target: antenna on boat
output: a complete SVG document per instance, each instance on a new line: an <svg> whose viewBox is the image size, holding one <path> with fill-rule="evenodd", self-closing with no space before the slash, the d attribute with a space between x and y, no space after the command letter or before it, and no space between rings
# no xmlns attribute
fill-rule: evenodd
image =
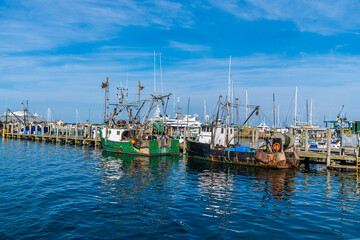
<svg viewBox="0 0 360 240"><path fill-rule="evenodd" d="M163 86L162 73L162 69L161 56L161 52L159 53L160 55L160 69L161 83L161 92L162 90L161 94L163 95Z"/></svg>
<svg viewBox="0 0 360 240"><path fill-rule="evenodd" d="M155 53L156 55L155 49L154 52L154 96L156 93L156 58Z"/></svg>
<svg viewBox="0 0 360 240"><path fill-rule="evenodd" d="M204 99L204 123L207 123L206 114L206 99Z"/></svg>
<svg viewBox="0 0 360 240"><path fill-rule="evenodd" d="M230 56L229 63L229 67L228 82L228 86L227 99L226 97L227 102L230 102L231 101L230 97L231 99L230 93L231 95L231 54Z"/></svg>
<svg viewBox="0 0 360 240"><path fill-rule="evenodd" d="M273 120L274 120L273 124L273 128L276 128L276 109L275 105L276 107L275 102L275 95L273 92Z"/></svg>

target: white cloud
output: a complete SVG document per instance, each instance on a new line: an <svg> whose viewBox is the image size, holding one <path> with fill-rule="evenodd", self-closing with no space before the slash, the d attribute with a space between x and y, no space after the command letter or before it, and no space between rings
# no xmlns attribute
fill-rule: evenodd
<svg viewBox="0 0 360 240"><path fill-rule="evenodd" d="M302 31L314 32L325 35L338 33L341 32L359 32L360 28L360 18L359 14L360 8L360 3L356 0L345 0L341 1L335 0L320 0L316 1L310 0L274 0L270 1L264 0L226 0L224 1L208 0L214 5L240 18L248 20L266 19L270 20L293 21L298 27Z"/></svg>
<svg viewBox="0 0 360 240"><path fill-rule="evenodd" d="M195 52L206 51L210 50L210 47L208 46L197 44L193 44L185 43L174 41L170 41L169 43L169 47L172 48L183 51L190 52Z"/></svg>
<svg viewBox="0 0 360 240"><path fill-rule="evenodd" d="M104 95L103 91L100 87L100 83L108 76L110 77L112 102L116 99L116 86L129 80L129 101L136 100L136 86L138 79L145 87L142 93L143 98L148 97L153 90L153 59L152 52L136 52L110 49L106 52L83 54L79 55L37 56L12 57L3 55L0 64L1 73L0 80L0 93L3 100L8 99L9 105L16 106L24 99L29 99L31 103L39 108L43 107L45 113L48 106L53 106L53 112L62 111L66 114L58 117L73 118L72 112L68 117L64 109L79 107L79 111L83 108L87 111L90 107L92 112L101 112ZM299 87L303 99L312 98L316 99L316 107L319 118L331 111L335 112L344 103L348 112L348 117L360 119L360 114L355 110L360 104L360 100L356 97L360 89L360 57L356 56L330 55L304 55L294 58L278 55L255 55L248 57L232 57L232 78L235 83L235 94L240 97L240 102L244 102L244 89L249 88L249 96L251 104L259 104L265 113L271 114L272 93L275 92L282 109L281 115L285 115L289 107L295 86ZM227 87L228 65L228 59L202 58L178 61L170 65L166 58L162 58L164 92L172 92L176 90L176 96L180 97L185 110L187 97L191 97L191 111L202 113L203 99L207 99L208 109L213 109L220 93L225 96ZM158 89L161 80L158 78Z"/></svg>
<svg viewBox="0 0 360 240"><path fill-rule="evenodd" d="M46 1L42 0L24 1L13 0L9 6L3 4L0 8L0 52L16 52L48 49L65 45L69 43L89 42L93 41L106 40L117 37L121 29L128 26L155 26L161 28L170 28L175 25L183 27L188 27L192 24L191 15L181 3L176 3L165 0L155 1L143 1L127 0L107 1L79 0L64 0Z"/></svg>

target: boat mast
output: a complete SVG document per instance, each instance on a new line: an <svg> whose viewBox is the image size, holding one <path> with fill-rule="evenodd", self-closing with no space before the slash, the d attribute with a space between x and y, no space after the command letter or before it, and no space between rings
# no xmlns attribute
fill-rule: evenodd
<svg viewBox="0 0 360 240"><path fill-rule="evenodd" d="M159 53L160 55L160 69L161 83L161 93L163 96L163 84L162 73L162 69L161 56L161 52Z"/></svg>
<svg viewBox="0 0 360 240"><path fill-rule="evenodd" d="M140 121L140 117L141 101L141 90L145 87L141 86L141 84L139 80L138 79L137 94L137 113L134 120L138 120L139 123Z"/></svg>
<svg viewBox="0 0 360 240"><path fill-rule="evenodd" d="M297 100L298 88L296 85L295 94L295 104L294 108L295 106L294 111L294 126L296 126L297 122Z"/></svg>
<svg viewBox="0 0 360 240"><path fill-rule="evenodd" d="M248 117L248 92L246 87L245 98L245 121ZM247 122L246 125L244 126L247 126Z"/></svg>
<svg viewBox="0 0 360 240"><path fill-rule="evenodd" d="M310 109L309 122L312 127L312 123L313 111L313 100L311 97L310 102Z"/></svg>
<svg viewBox="0 0 360 240"><path fill-rule="evenodd" d="M309 125L309 106L308 99L306 99L306 117L307 125Z"/></svg>
<svg viewBox="0 0 360 240"><path fill-rule="evenodd" d="M278 103L277 114L277 124L278 126L276 127L279 127L280 119L279 114L280 110L280 106Z"/></svg>
<svg viewBox="0 0 360 240"><path fill-rule="evenodd" d="M155 55L156 53L154 49L154 96L156 93L156 59Z"/></svg>
<svg viewBox="0 0 360 240"><path fill-rule="evenodd" d="M104 119L104 123L108 124L109 120L109 79L107 76L105 83L102 83L102 88L105 88L105 104Z"/></svg>
<svg viewBox="0 0 360 240"><path fill-rule="evenodd" d="M276 128L276 109L275 105L276 107L275 102L275 95L273 92L273 120L274 120L273 124L273 128Z"/></svg>
<svg viewBox="0 0 360 240"><path fill-rule="evenodd" d="M230 54L229 65L228 83L228 89L226 101L226 113L225 130L225 146L228 146L228 134L229 116L229 107L231 100L231 85L232 87L231 80L231 56Z"/></svg>
<svg viewBox="0 0 360 240"><path fill-rule="evenodd" d="M204 99L204 123L206 124L207 123L206 116L206 99Z"/></svg>
<svg viewBox="0 0 360 240"><path fill-rule="evenodd" d="M180 103L180 99L178 96L177 101L177 105L178 103L176 115L177 123L177 132L179 135L179 117L181 113L180 112L179 101Z"/></svg>
<svg viewBox="0 0 360 240"><path fill-rule="evenodd" d="M231 101L231 56L230 54L229 65L229 70L228 79L228 83L227 96L226 101L229 102Z"/></svg>
<svg viewBox="0 0 360 240"><path fill-rule="evenodd" d="M220 94L219 99L218 108L216 117L215 121L215 125L215 126L213 126L213 128L211 134L211 147L214 147L215 143L215 137L217 125L218 121L219 113L221 105L221 100L222 96Z"/></svg>

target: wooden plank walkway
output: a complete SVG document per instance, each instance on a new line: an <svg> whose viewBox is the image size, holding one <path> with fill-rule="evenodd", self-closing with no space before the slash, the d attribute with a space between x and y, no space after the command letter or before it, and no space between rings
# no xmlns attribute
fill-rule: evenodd
<svg viewBox="0 0 360 240"><path fill-rule="evenodd" d="M6 132L4 137L7 138L17 139L28 140L36 141L57 142L62 142L66 144L83 145L89 145L94 146L96 147L101 145L101 140L99 139L90 138L86 138L82 136L66 136L46 135L26 134L10 133Z"/></svg>
<svg viewBox="0 0 360 240"><path fill-rule="evenodd" d="M326 159L327 157L327 153L307 151L297 151L298 154L300 158L311 158L322 159ZM330 157L331 160L346 161L356 161L356 156L354 155L345 155L335 154L331 154Z"/></svg>

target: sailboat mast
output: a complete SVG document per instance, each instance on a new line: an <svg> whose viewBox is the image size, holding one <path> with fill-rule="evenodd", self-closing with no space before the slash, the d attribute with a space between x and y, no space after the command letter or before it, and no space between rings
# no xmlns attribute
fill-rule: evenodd
<svg viewBox="0 0 360 240"><path fill-rule="evenodd" d="M309 125L309 106L308 99L306 99L306 117L307 125Z"/></svg>

